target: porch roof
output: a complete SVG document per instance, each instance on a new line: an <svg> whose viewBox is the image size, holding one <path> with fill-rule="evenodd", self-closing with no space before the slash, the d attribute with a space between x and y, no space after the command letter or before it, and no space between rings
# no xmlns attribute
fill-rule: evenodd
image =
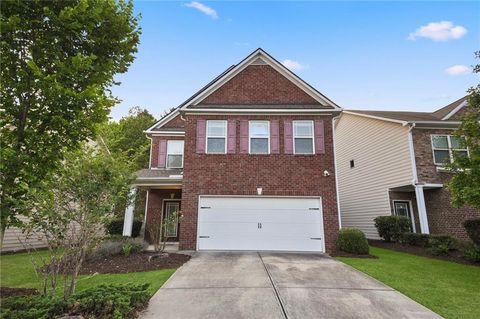
<svg viewBox="0 0 480 319"><path fill-rule="evenodd" d="M181 185L183 178L183 169L143 169L136 172L136 178L134 184L139 187L146 186L160 186Z"/></svg>

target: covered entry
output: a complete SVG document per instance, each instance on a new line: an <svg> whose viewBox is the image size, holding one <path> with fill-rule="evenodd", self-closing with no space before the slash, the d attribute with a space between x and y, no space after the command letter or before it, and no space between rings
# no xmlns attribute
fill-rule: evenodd
<svg viewBox="0 0 480 319"><path fill-rule="evenodd" d="M322 205L320 197L281 197L259 196L199 196L199 203L197 245L198 250L268 250L291 251L306 251L325 252Z"/></svg>

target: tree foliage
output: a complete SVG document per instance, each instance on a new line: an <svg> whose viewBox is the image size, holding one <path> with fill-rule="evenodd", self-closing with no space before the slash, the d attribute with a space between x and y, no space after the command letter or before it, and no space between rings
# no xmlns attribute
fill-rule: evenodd
<svg viewBox="0 0 480 319"><path fill-rule="evenodd" d="M74 292L77 276L86 254L98 244L106 234L104 228L114 217L113 213L116 206L128 201L129 187L132 180L132 174L126 162L113 157L103 148L91 142L79 150L66 154L65 159L57 171L54 179L44 183L43 188L36 188L35 195L28 213L29 220L24 227L27 234L42 234L51 252L48 267L44 268L44 288L47 282L56 283L60 268L66 279L65 290L65 297ZM59 250L62 254L62 258L58 258Z"/></svg>
<svg viewBox="0 0 480 319"><path fill-rule="evenodd" d="M121 119L117 122L110 122L103 125L100 130L100 135L110 151L116 156L125 156L131 164L133 170L137 170L148 167L150 147L150 142L146 137L144 131L156 122L155 118L145 109L138 107L134 107L129 110L129 114Z"/></svg>
<svg viewBox="0 0 480 319"><path fill-rule="evenodd" d="M116 74L126 72L133 61L139 40L138 17L133 15L133 5L131 1L117 0L73 0L67 1L8 0L0 2L1 15L0 68L1 81L0 88L0 127L1 143L0 152L1 218L0 223L2 235L5 228L18 220L16 216L25 212L25 204L32 190L49 177L63 159L66 152L78 148L81 142L94 137L98 123L106 121L110 109L117 101L110 91L111 86L117 84L113 79Z"/></svg>
<svg viewBox="0 0 480 319"><path fill-rule="evenodd" d="M467 157L454 153L454 161L448 165L450 170L454 171L454 175L448 184L448 188L452 194L452 202L454 206L459 207L465 205L470 205L480 209L480 83L469 89L467 112L462 118L462 122L455 134L457 136L464 137L464 142L469 151L469 156ZM480 63L474 67L474 73L480 74ZM480 51L476 51L476 58L480 60Z"/></svg>

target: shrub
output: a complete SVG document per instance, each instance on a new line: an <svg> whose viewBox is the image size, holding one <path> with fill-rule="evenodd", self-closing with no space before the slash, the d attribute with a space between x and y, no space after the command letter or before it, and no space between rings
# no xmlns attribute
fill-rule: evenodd
<svg viewBox="0 0 480 319"><path fill-rule="evenodd" d="M402 234L410 231L410 221L407 217L401 216L377 216L374 220L379 236L385 240L386 242L397 241L400 239Z"/></svg>
<svg viewBox="0 0 480 319"><path fill-rule="evenodd" d="M463 224L469 237L474 243L476 245L480 247L480 218L473 218L475 219L471 219L465 220Z"/></svg>
<svg viewBox="0 0 480 319"><path fill-rule="evenodd" d="M78 292L65 300L59 297L30 296L12 297L2 299L2 306L0 310L0 317L5 318L20 319L53 318L64 315L77 316L83 316L87 318L123 318L132 317L135 313L146 305L150 296L147 290L149 284L137 285L128 284L120 285L101 285Z"/></svg>
<svg viewBox="0 0 480 319"><path fill-rule="evenodd" d="M426 234L416 233L406 232L408 233L403 233L400 240L401 243L413 246L427 247L429 244L430 235Z"/></svg>
<svg viewBox="0 0 480 319"><path fill-rule="evenodd" d="M121 239L117 240L107 240L101 243L97 248L90 252L87 256L87 260L94 260L103 259L113 255L121 254L122 253L125 255L124 247L128 245L131 246L128 254L142 251L144 247L143 245L143 241L137 240L139 239L134 239L122 237Z"/></svg>
<svg viewBox="0 0 480 319"><path fill-rule="evenodd" d="M432 254L437 255L447 255L450 250L454 249L455 245L456 245L456 241L453 237L446 235L432 235L429 240L429 244Z"/></svg>
<svg viewBox="0 0 480 319"><path fill-rule="evenodd" d="M480 247L477 246L472 244L464 250L464 255L465 259L469 260L473 262L480 262Z"/></svg>
<svg viewBox="0 0 480 319"><path fill-rule="evenodd" d="M123 234L123 230L124 220L122 219L118 219L112 221L106 225L107 233L111 235L121 235ZM132 238L138 237L139 234L142 226L142 221L134 220L133 223L132 229L132 233L131 237L134 237Z"/></svg>
<svg viewBox="0 0 480 319"><path fill-rule="evenodd" d="M122 246L122 251L125 257L128 257L130 254L133 246L131 245L133 244L127 243Z"/></svg>
<svg viewBox="0 0 480 319"><path fill-rule="evenodd" d="M338 236L336 243L338 249L345 252L355 254L369 254L369 247L368 242L363 232L357 229L351 228L344 228L339 231Z"/></svg>

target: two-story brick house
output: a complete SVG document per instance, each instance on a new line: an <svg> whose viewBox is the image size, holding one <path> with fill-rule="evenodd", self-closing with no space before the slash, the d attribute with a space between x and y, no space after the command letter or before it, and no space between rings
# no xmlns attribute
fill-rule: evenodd
<svg viewBox="0 0 480 319"><path fill-rule="evenodd" d="M342 217L342 226L360 228L370 238L379 238L372 219L378 216L394 214L407 216L411 219L414 232L452 235L462 239L468 238L462 224L465 219L480 216L480 212L472 207L453 208L450 203L450 195L444 186L452 176L444 167L445 161L451 160L454 151L468 155L468 150L462 148L459 139L453 136L453 130L458 127L460 118L467 110L467 103L464 97L434 112L361 111L353 110L345 110L335 124L336 139L335 143L338 177L340 210Z"/></svg>
<svg viewBox="0 0 480 319"><path fill-rule="evenodd" d="M146 133L151 140L151 154L150 167L139 172L135 186L148 190L146 213L146 241L152 241L152 232L158 231L162 216L181 209L183 217L175 228L168 231L178 239L180 249L215 250L262 250L333 251L339 223L333 144L333 119L342 111L339 107L259 48L237 64L229 68L174 110L149 128ZM130 222L126 222L127 234Z"/></svg>

